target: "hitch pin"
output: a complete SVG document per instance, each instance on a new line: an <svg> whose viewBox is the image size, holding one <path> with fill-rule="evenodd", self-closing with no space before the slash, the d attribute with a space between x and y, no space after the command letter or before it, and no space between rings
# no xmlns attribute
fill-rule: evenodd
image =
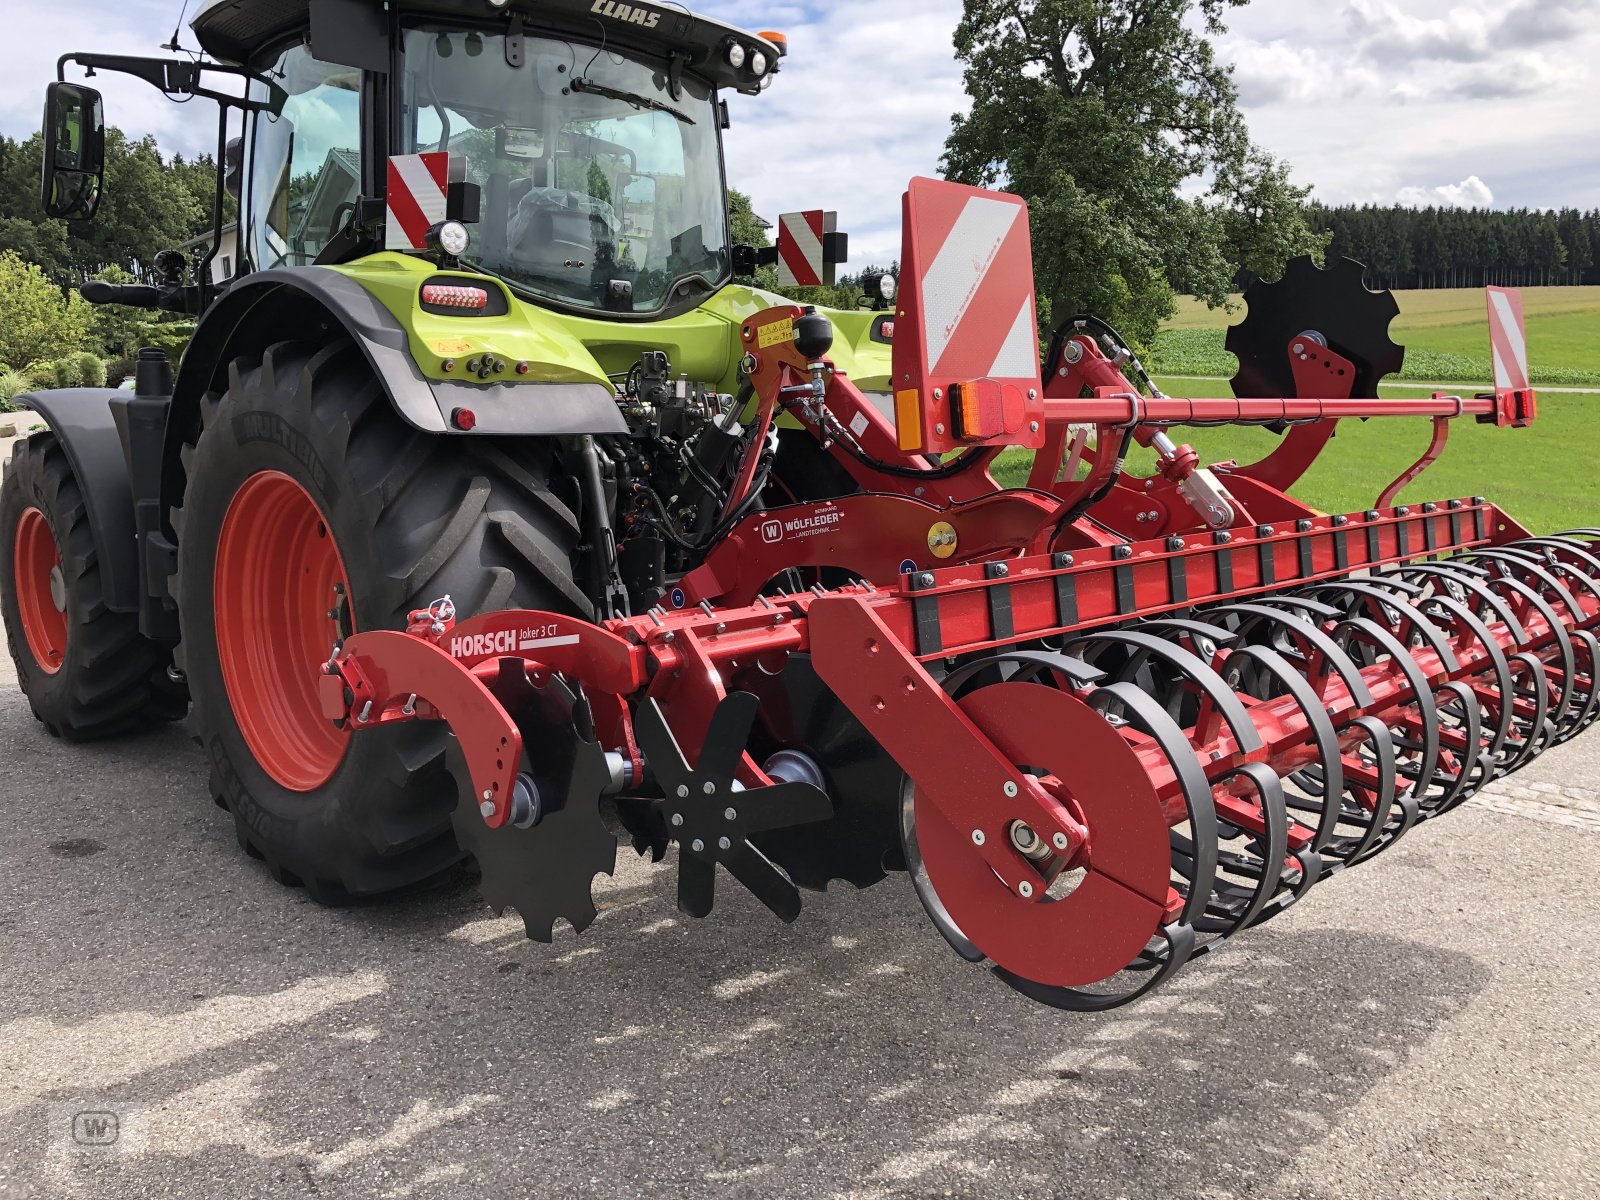
<svg viewBox="0 0 1600 1200"><path fill-rule="evenodd" d="M411 693L406 702L402 707L401 712L406 716L415 716L417 695Z"/></svg>

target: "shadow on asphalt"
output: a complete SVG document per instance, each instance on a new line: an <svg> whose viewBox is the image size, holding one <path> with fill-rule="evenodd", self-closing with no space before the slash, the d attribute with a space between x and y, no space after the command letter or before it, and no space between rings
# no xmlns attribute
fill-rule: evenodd
<svg viewBox="0 0 1600 1200"><path fill-rule="evenodd" d="M1482 989L1490 972L1471 957L1381 933L1382 911L1353 912L1336 879L1293 914L1188 971L1155 998L1105 1017L1076 1017L1037 1007L953 956L928 924L902 876L866 891L811 896L799 922L785 927L725 879L712 917L697 923L675 912L672 861L650 870L623 848L596 924L580 939L563 930L552 947L525 942L517 919L482 909L464 872L446 886L383 905L327 911L276 885L235 847L230 818L205 801L200 755L175 730L137 743L65 748L23 728L27 709L8 697L0 722L10 732L0 763L22 786L11 802L14 827L0 856L0 936L14 979L0 1010L0 1140L23 1147L21 1181L42 1193L411 1196L1111 1196L1246 1193L1315 1155L1320 1138ZM84 1095L144 1108L150 1144L141 1156L47 1154L44 1104ZM107 848L64 856L47 845L87 837ZM1361 929L1314 927L1317 911Z"/></svg>

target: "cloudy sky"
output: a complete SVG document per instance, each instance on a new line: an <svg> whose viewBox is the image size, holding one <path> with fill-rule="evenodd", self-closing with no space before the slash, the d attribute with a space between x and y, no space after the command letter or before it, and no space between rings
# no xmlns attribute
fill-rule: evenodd
<svg viewBox="0 0 1600 1200"><path fill-rule="evenodd" d="M1219 51L1234 67L1253 135L1328 202L1443 202L1503 206L1600 206L1600 0L1257 0L1234 14ZM729 176L768 218L791 208L831 207L852 237L852 262L885 261L898 253L898 204L906 178L934 171L951 114L965 105L950 40L962 0L699 0L696 9L751 29L776 28L789 33L791 54L773 88L759 99L733 97L734 125L728 136ZM59 54L71 48L153 54L170 35L182 0L3 0L10 53L0 80L0 131L15 135L36 129L42 92ZM173 106L147 85L102 76L110 121L134 133L153 132L164 147L192 152L212 148L215 124L202 108Z"/></svg>

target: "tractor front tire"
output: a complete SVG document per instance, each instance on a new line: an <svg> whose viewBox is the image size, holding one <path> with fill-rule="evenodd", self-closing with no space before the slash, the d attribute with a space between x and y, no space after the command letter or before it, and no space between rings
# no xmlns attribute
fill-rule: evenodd
<svg viewBox="0 0 1600 1200"><path fill-rule="evenodd" d="M51 735L78 741L141 732L183 717L186 706L184 687L170 673L171 651L140 634L137 614L111 611L105 604L105 590L86 500L65 451L55 433L45 431L17 442L0 487L0 610L16 675L35 716Z"/></svg>
<svg viewBox="0 0 1600 1200"><path fill-rule="evenodd" d="M185 491L172 519L179 540L176 587L183 634L177 653L195 698L193 728L210 761L212 796L234 816L239 844L285 884L302 886L324 904L397 891L430 879L462 858L450 826L458 786L445 765L446 730L424 721L353 733L338 730L320 714L315 684L337 640L359 630L404 629L408 613L448 594L462 619L486 610L520 606L588 615L588 603L570 576L578 522L546 486L553 446L536 440L509 442L425 434L406 424L393 409L359 348L343 339L326 346L279 342L258 360L233 363L227 389L202 400L201 431L184 453Z"/></svg>

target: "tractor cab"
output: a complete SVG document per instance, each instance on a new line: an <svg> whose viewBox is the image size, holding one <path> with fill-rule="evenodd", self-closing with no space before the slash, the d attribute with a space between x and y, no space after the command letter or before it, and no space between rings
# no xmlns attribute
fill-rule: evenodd
<svg viewBox="0 0 1600 1200"><path fill-rule="evenodd" d="M517 298L573 314L651 318L689 311L731 280L734 266L720 138L728 119L722 91L756 94L770 86L786 47L781 34L754 35L674 8L609 0L430 0L384 5L372 0L214 0L195 17L192 30L209 60L196 64L92 55L67 56L85 67L138 73L174 96L211 95L224 103L219 154L240 213L239 276L268 269L345 263L379 250L435 251L429 232L446 219L467 227L466 245L450 245L450 266L498 277ZM97 194L98 182L60 136L61 151L52 188L58 209L79 194ZM90 89L58 83L55 104L98 105ZM201 86L212 72L236 77L231 85ZM436 179L438 159L418 164L427 155L445 156L447 179Z"/></svg>

